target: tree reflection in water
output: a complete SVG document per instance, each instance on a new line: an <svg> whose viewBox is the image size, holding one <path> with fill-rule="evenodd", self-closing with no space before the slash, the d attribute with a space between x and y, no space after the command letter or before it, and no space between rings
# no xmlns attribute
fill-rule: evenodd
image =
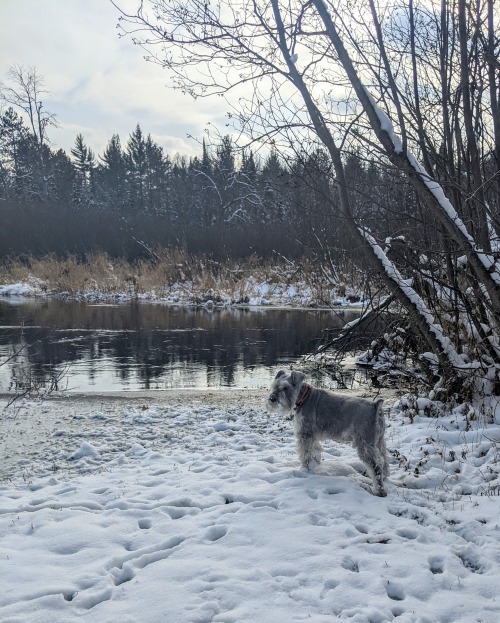
<svg viewBox="0 0 500 623"><path fill-rule="evenodd" d="M148 389L237 387L266 387L277 367L288 365L313 348L326 331L337 332L345 322L357 317L357 312L346 312L341 316L329 310L301 310L257 308L212 310L172 307L159 304L138 303L107 305L57 300L13 302L6 299L0 302L0 362L5 362L0 368L0 391L21 391L28 386L49 387L74 391L110 391Z"/></svg>

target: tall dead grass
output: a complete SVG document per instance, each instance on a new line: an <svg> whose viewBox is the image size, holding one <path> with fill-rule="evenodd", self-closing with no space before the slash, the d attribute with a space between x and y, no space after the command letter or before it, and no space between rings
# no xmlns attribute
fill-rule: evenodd
<svg viewBox="0 0 500 623"><path fill-rule="evenodd" d="M292 262L280 257L277 261L265 261L255 255L240 261L215 262L205 257L191 256L181 250L159 250L150 258L131 263L119 258L111 258L104 253L91 254L83 261L73 256L61 259L51 255L40 258L31 257L9 260L0 265L0 284L9 284L21 282L36 283L44 292L72 297L98 295L156 296L160 297L169 296L173 289L184 289L194 302L229 300L242 303L247 295L248 282L286 285L301 282L313 290L319 303L330 304L332 288L342 296L347 288L345 274L326 274L324 269L306 258L300 262Z"/></svg>

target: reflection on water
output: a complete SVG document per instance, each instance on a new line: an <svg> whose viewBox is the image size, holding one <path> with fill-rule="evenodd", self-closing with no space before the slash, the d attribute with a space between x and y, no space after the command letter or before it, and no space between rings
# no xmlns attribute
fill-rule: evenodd
<svg viewBox="0 0 500 623"><path fill-rule="evenodd" d="M43 301L16 301L0 299L0 365L0 391L20 391L29 386L48 387L52 384L57 389L84 392L154 389L191 388L267 387L278 366L285 367L310 350L327 331L334 335L344 323L356 317L357 312L347 312L342 316L327 310L228 309L212 311L171 307L158 304L137 303L114 305L92 305L79 302Z"/></svg>

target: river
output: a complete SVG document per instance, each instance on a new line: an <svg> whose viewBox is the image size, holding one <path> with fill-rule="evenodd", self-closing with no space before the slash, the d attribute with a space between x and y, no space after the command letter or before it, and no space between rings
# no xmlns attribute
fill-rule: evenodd
<svg viewBox="0 0 500 623"><path fill-rule="evenodd" d="M21 392L30 387L45 391L50 388L61 391L90 393L171 389L253 389L267 387L278 368L290 366L302 355L311 351L321 339L335 335L343 325L360 315L358 311L308 310L266 308L214 309L176 307L157 303L95 304L73 301L4 298L0 300L0 392L7 393Z"/></svg>

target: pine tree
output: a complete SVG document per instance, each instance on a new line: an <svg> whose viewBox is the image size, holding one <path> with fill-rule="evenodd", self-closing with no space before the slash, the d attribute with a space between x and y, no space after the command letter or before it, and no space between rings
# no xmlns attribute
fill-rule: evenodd
<svg viewBox="0 0 500 623"><path fill-rule="evenodd" d="M51 183L51 194L59 201L59 205L64 209L71 204L71 199L75 173L74 165L71 160L63 149L60 149L55 152L50 152L50 167L53 173Z"/></svg>
<svg viewBox="0 0 500 623"><path fill-rule="evenodd" d="M71 153L74 159L74 164L76 171L73 194L73 201L75 205L80 206L87 205L93 202L95 192L94 179L94 175L96 164L94 153L85 143L83 135L80 132L75 139L75 146L71 149Z"/></svg>
<svg viewBox="0 0 500 623"><path fill-rule="evenodd" d="M10 106L0 118L0 193L5 197L12 196L29 197L34 193L33 183L33 173L34 165L37 161L36 150L36 145L22 118Z"/></svg>
<svg viewBox="0 0 500 623"><path fill-rule="evenodd" d="M276 149L272 149L265 161L260 178L261 194L262 194L265 207L265 213L264 217L266 221L275 220L282 221L285 215L284 184L284 170Z"/></svg>
<svg viewBox="0 0 500 623"><path fill-rule="evenodd" d="M130 207L136 211L141 212L145 210L146 192L147 158L146 151L146 143L141 129L138 123L135 130L130 136L127 145L125 158L128 186L129 190L128 197Z"/></svg>
<svg viewBox="0 0 500 623"><path fill-rule="evenodd" d="M145 182L146 186L146 201L147 211L152 214L154 213L166 215L168 211L168 200L167 196L168 188L168 176L171 163L169 159L164 156L163 148L156 144L149 133L145 143L145 153L147 165Z"/></svg>
<svg viewBox="0 0 500 623"><path fill-rule="evenodd" d="M114 134L108 143L100 159L102 163L99 169L99 177L101 190L105 204L111 209L123 209L126 203L127 194L126 183L126 165L125 156L122 150L120 138L118 134Z"/></svg>
<svg viewBox="0 0 500 623"><path fill-rule="evenodd" d="M234 146L230 136L226 135L222 139L221 143L216 147L216 155L213 165L213 179L218 197L215 208L215 222L220 223L231 219L235 207L234 202L236 196L235 177L235 161Z"/></svg>

